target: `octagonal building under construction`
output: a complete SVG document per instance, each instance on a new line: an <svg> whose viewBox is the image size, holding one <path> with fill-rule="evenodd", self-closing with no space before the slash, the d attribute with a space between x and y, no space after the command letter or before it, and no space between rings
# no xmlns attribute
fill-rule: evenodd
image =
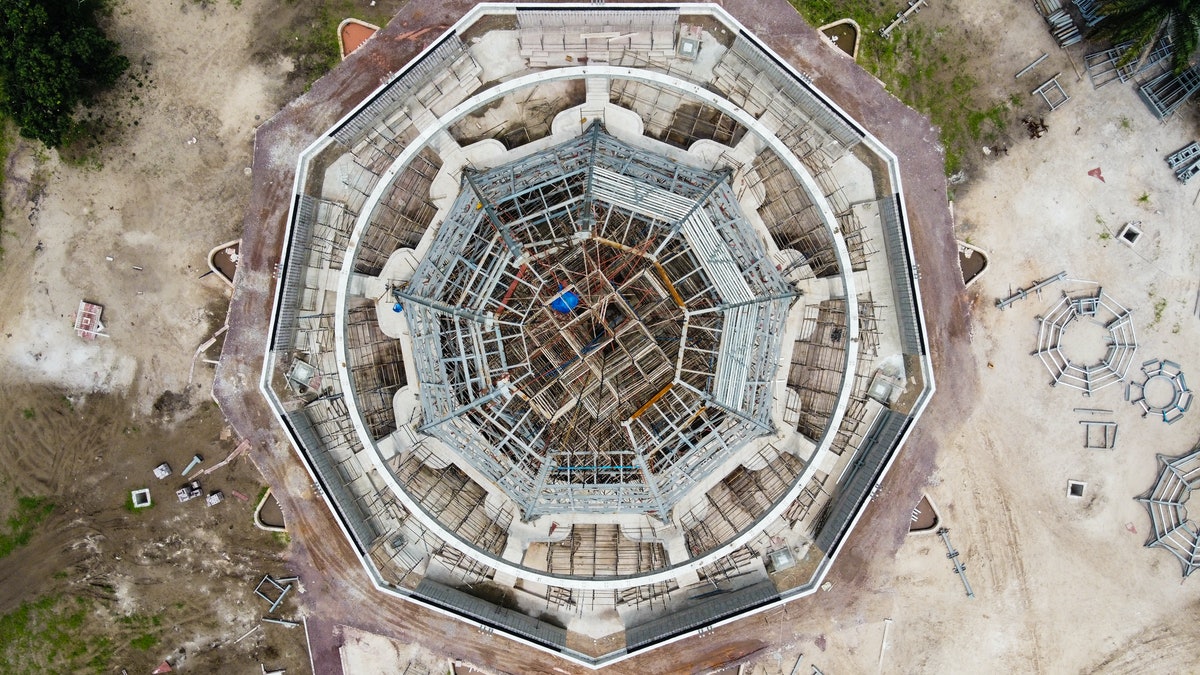
<svg viewBox="0 0 1200 675"><path fill-rule="evenodd" d="M896 156L723 10L713 5L484 5L475 8L300 154L262 389L377 587L593 667L812 592L821 582L933 390Z"/></svg>

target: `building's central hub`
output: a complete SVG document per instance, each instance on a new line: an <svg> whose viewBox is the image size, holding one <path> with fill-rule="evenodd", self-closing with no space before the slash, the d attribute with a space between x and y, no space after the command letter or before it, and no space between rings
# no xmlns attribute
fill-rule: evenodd
<svg viewBox="0 0 1200 675"><path fill-rule="evenodd" d="M620 142L594 126L581 138L487 171L465 173L461 193L409 285L398 290L412 333L425 417L421 430L442 439L523 506L526 517L557 511L646 512L662 515L711 467L747 439L770 431L771 388L790 289L770 262L732 194L726 173L702 170Z"/></svg>
<svg viewBox="0 0 1200 675"><path fill-rule="evenodd" d="M678 374L680 343L687 321L682 300L660 266L637 249L593 236L528 262L518 274L550 280L537 294L530 291L517 298L517 285L507 305L524 308L524 343L510 350L510 361L518 363L524 349L530 373L521 387L534 410L549 423L568 416L583 429L625 435L618 424L632 419L674 383Z"/></svg>

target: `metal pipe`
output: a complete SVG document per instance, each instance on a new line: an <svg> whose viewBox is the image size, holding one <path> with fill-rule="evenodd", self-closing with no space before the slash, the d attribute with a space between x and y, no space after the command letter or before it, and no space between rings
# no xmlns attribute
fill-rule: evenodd
<svg viewBox="0 0 1200 675"><path fill-rule="evenodd" d="M1016 74L1014 79L1019 78L1023 75L1027 73L1047 58L1048 58L1048 53L1044 53L1034 61L1021 70Z"/></svg>

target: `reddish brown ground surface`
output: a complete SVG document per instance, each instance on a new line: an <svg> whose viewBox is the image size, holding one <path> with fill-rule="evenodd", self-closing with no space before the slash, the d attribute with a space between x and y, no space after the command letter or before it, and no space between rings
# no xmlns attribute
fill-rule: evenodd
<svg viewBox="0 0 1200 675"><path fill-rule="evenodd" d="M341 32L341 38L343 50L343 58L357 50L365 41L376 33L376 30L356 22L351 21L342 25Z"/></svg>
<svg viewBox="0 0 1200 675"><path fill-rule="evenodd" d="M406 641L418 641L447 655L514 673L587 672L558 659L492 634L484 634L459 621L374 591L321 498L314 495L304 468L280 433L257 389L275 286L274 267L279 261L298 152L437 36L436 31L420 32L421 27L451 23L474 4L455 0L446 2L412 2L363 49L258 130L255 146L253 198L247 210L238 283L230 309L230 329L214 388L230 423L254 444L250 457L276 491L293 540L288 555L307 586L304 597L316 670L323 674L341 672L334 626L343 623ZM886 93L874 78L832 48L782 0L726 0L723 6L802 72L899 156L914 247L921 270L921 287L936 370L960 374L939 383L940 389L888 477L881 495L872 502L831 572L832 590L628 660L609 669L615 673L696 672L749 658L775 646L803 640L823 645L826 626L855 619L872 600L887 592L891 579L872 574L872 562L893 557L907 531L911 509L934 465L939 430L952 427L968 408L978 386L967 345L968 309L956 257L938 137L928 121Z"/></svg>

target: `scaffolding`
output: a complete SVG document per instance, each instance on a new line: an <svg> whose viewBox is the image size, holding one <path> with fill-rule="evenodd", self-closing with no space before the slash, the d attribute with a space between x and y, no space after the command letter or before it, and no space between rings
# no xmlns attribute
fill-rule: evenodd
<svg viewBox="0 0 1200 675"><path fill-rule="evenodd" d="M796 177L777 154L768 150L759 154L746 175L747 189L754 189L759 186L765 198L758 207L758 212L777 247L782 250L793 249L801 253L816 277L829 277L839 275L839 270L831 233L821 218L820 210Z"/></svg>
<svg viewBox="0 0 1200 675"><path fill-rule="evenodd" d="M407 492L427 513L434 514L445 527L477 548L499 555L505 548L513 514L508 506L502 507L493 515L487 506L487 491L453 463L440 469L429 465L414 452L401 459L396 469L396 479L407 487Z"/></svg>
<svg viewBox="0 0 1200 675"><path fill-rule="evenodd" d="M430 187L442 164L435 152L427 148L416 155L388 187L372 214L357 251L354 270L360 274L378 276L382 271L390 255L400 248L415 248L438 212L430 197Z"/></svg>
<svg viewBox="0 0 1200 675"><path fill-rule="evenodd" d="M379 327L376 309L373 305L360 305L347 310L345 333L347 367L360 413L372 438L378 440L394 432L397 427L394 410L394 397L397 391L408 383L400 342L385 335Z"/></svg>
<svg viewBox="0 0 1200 675"><path fill-rule="evenodd" d="M315 222L310 245L323 264L331 268L340 269L349 243L350 234L358 215L347 209L346 204L338 201L319 199L315 201Z"/></svg>
<svg viewBox="0 0 1200 675"><path fill-rule="evenodd" d="M1039 328L1037 347L1033 354L1038 356L1052 376L1051 386L1062 384L1080 390L1088 396L1102 388L1124 381L1138 347L1130 312L1099 288L1095 292L1074 296L1065 293L1058 303L1044 316L1038 316ZM1062 350L1063 339L1071 325L1077 321L1088 321L1100 325L1108 331L1105 354L1097 363L1084 365L1073 363Z"/></svg>
<svg viewBox="0 0 1200 675"><path fill-rule="evenodd" d="M677 581L671 580L657 583L633 586L615 590L594 590L572 589L555 586L546 586L544 592L535 593L546 600L546 606L569 611L581 616L586 612L601 611L628 607L636 610L644 608L654 609L658 605L665 606L670 600L672 594L680 588Z"/></svg>
<svg viewBox="0 0 1200 675"><path fill-rule="evenodd" d="M1183 576L1187 577L1200 566L1200 527L1188 517L1186 506L1192 489L1200 480L1200 448L1196 448L1183 456L1172 458L1157 454L1161 469L1154 486L1145 494L1135 499L1147 507L1151 522L1152 532L1145 546L1164 548L1174 555L1181 563Z"/></svg>
<svg viewBox="0 0 1200 675"><path fill-rule="evenodd" d="M801 158L816 148L825 148L828 152L842 153L861 141L863 135L813 92L806 82L802 82L768 56L744 35L739 35L715 67L711 87L770 127Z"/></svg>
<svg viewBox="0 0 1200 675"><path fill-rule="evenodd" d="M783 518L791 528L808 519L809 515L821 512L831 500L832 496L824 487L830 475L818 470L813 476L800 493L784 512Z"/></svg>
<svg viewBox="0 0 1200 675"><path fill-rule="evenodd" d="M412 123L410 112L414 107L430 106L440 109L448 109L465 98L482 84L478 79L481 68L457 34L452 33L393 79L388 85L379 91L356 113L333 130L330 135L341 145L354 150L356 156L363 156L367 145L384 144L380 149L386 154L398 155L398 151L389 144L402 138L405 146L419 131ZM374 130L377 134L368 140Z"/></svg>
<svg viewBox="0 0 1200 675"><path fill-rule="evenodd" d="M420 430L448 443L517 501L526 520L557 510L648 513L665 519L674 501L719 464L719 457L750 437L770 431L770 400L781 326L795 291L783 280L739 210L726 173L696 169L622 143L594 123L583 136L486 172L464 172L462 193L410 283L394 285L413 337L415 366L421 377L424 423Z"/></svg>
<svg viewBox="0 0 1200 675"><path fill-rule="evenodd" d="M820 438L835 407L844 377L855 377L845 421L831 449L839 453L844 449L866 414L867 393L873 369L871 365L879 343L879 329L875 314L875 305L867 299L859 299L859 326L861 346L856 373L850 374L845 372L847 342L845 338L847 304L845 299L829 299L806 307L800 334L809 337L793 342L787 384L799 394L801 406L796 430L810 438Z"/></svg>
<svg viewBox="0 0 1200 675"><path fill-rule="evenodd" d="M1173 53L1173 45L1168 35L1164 35L1155 45L1152 50L1144 55L1129 54L1133 42L1124 42L1107 49L1091 53L1085 56L1085 66L1094 88L1099 88L1115 81L1126 82L1148 72L1159 64L1169 61Z"/></svg>
<svg viewBox="0 0 1200 675"><path fill-rule="evenodd" d="M1138 93L1145 103L1160 120L1171 115L1200 89L1200 65L1195 65L1180 73L1168 70L1139 86Z"/></svg>
<svg viewBox="0 0 1200 675"><path fill-rule="evenodd" d="M635 575L667 567L668 561L665 546L660 542L635 539L627 537L620 526L613 524L574 524L566 539L549 543L546 547L545 569L548 573L557 575L595 577Z"/></svg>
<svg viewBox="0 0 1200 675"><path fill-rule="evenodd" d="M761 469L752 470L743 465L737 467L705 493L703 500L678 518L684 534L684 540L689 554L694 557L716 548L741 533L771 508L778 499L788 491L803 469L803 462L790 453L778 453L769 462L761 452L757 457L764 465Z"/></svg>
<svg viewBox="0 0 1200 675"><path fill-rule="evenodd" d="M318 399L288 414L289 424L305 448L313 469L318 477L320 488L330 495L360 551L367 552L381 534L390 529L389 523L398 522L403 516L396 512L396 506L378 498L379 489L363 471L357 456L363 449L355 433L344 402L340 397Z"/></svg>
<svg viewBox="0 0 1200 675"><path fill-rule="evenodd" d="M674 58L675 42L679 13L678 8L642 9L637 11L589 10L522 10L517 12L519 52L530 67L564 66L574 63L607 63L612 56L625 50L638 52L653 58Z"/></svg>
<svg viewBox="0 0 1200 675"><path fill-rule="evenodd" d="M698 569L698 575L701 581L716 587L719 582L727 582L737 577L748 573L756 569L755 562L758 558L757 554L747 546L741 546L728 555L718 559L711 564Z"/></svg>
<svg viewBox="0 0 1200 675"><path fill-rule="evenodd" d="M637 112L643 121L645 134L686 151L698 140L711 140L727 146L736 146L746 133L745 128L716 108L690 99L678 90L668 86L626 79L619 79L612 82L609 95L613 104ZM645 63L630 53L621 57L621 65L634 64L638 67L645 67Z"/></svg>

